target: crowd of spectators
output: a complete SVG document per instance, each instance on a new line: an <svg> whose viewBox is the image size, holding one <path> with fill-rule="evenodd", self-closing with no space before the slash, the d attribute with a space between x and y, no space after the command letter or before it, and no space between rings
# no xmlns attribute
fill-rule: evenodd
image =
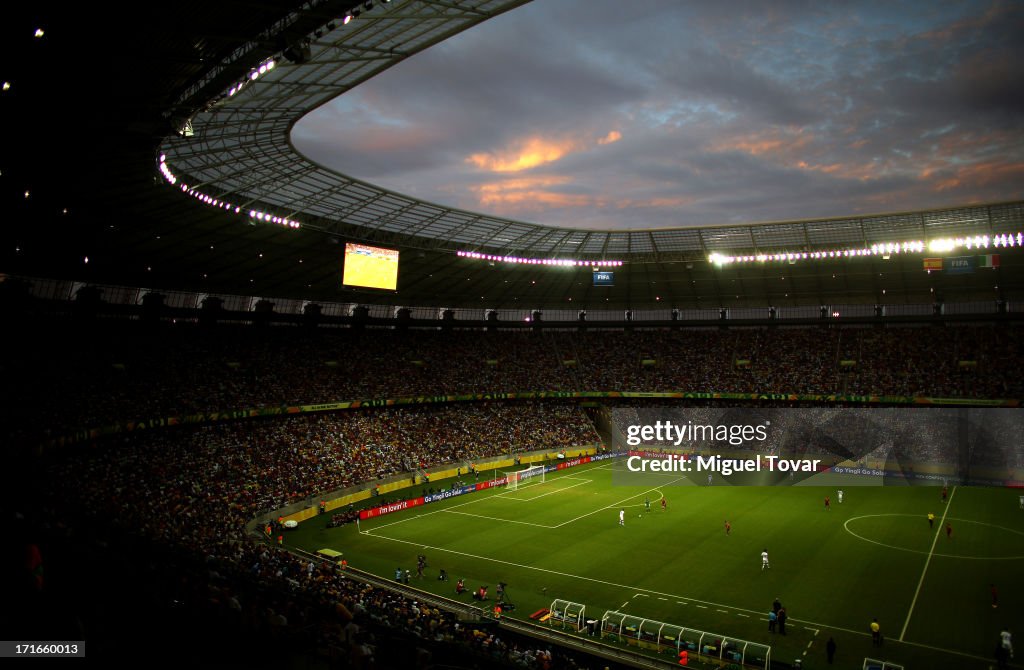
<svg viewBox="0 0 1024 670"><path fill-rule="evenodd" d="M91 534L108 531L119 537L135 537L161 554L190 557L198 566L184 588L175 590L174 603L185 598L232 630L255 632L274 641L299 636L344 656L344 668L400 667L388 661L375 664L375 638L400 630L417 642L454 646L489 665L497 661L516 668L576 668L572 655L532 646L522 639L489 629L459 624L457 616L388 590L356 581L332 564L319 564L296 556L273 544L256 543L245 532L246 523L266 510L297 501L313 499L322 492L426 466L431 467L544 448L564 450L597 441L596 433L584 414L572 404L519 402L342 411L337 413L240 422L197 428L168 428L105 440L69 454L56 454L39 484L47 517ZM349 520L355 510L339 511L338 521Z"/></svg>
<svg viewBox="0 0 1024 670"><path fill-rule="evenodd" d="M244 520L261 510L274 509L358 484L447 465L465 466L480 459L543 449L559 450L597 443L598 437L586 416L572 404L531 401L506 403L495 402L347 411L265 420L238 421L196 428L171 428L127 436L99 450L79 450L60 460L54 477L59 481L74 474L80 481L102 483L97 489L83 488L83 506L118 505L117 518L145 530L188 539L188 533L161 521L164 510L171 510L174 519L186 521L198 518ZM204 527L189 523L190 532L203 532ZM229 529L219 527L211 530L221 534Z"/></svg>
<svg viewBox="0 0 1024 670"><path fill-rule="evenodd" d="M54 433L124 421L261 407L276 407L346 400L528 391L665 391L922 396L953 398L1021 398L1024 382L1012 364L1024 352L1022 329L1013 326L979 325L831 329L800 327L730 329L549 332L418 331L273 328L170 326L146 329L137 324L115 323L91 327L77 334L73 346L39 346L39 334L26 325L8 333L17 356L4 361L5 393L2 405L26 431Z"/></svg>
<svg viewBox="0 0 1024 670"><path fill-rule="evenodd" d="M855 393L1020 398L1021 378L1004 361L1018 358L1021 330L991 326L890 329L776 329L528 333L349 331L311 333L298 329L134 330L120 323L84 332L74 349L40 347L27 331L15 331L17 356L4 359L6 425L30 433L43 425L55 431L122 420L243 408L367 398L531 391L717 391L745 393ZM372 668L379 651L393 645L374 642L394 627L432 645L427 656L450 644L490 661L532 668L576 667L575 659L492 631L458 625L455 617L384 588L367 586L331 568L308 563L277 547L253 543L243 529L256 515L333 490L388 477L536 449L568 450L598 441L592 424L576 405L556 401L514 402L493 401L357 410L228 422L200 427L170 427L114 436L55 455L40 484L48 517L86 533L102 527L199 564L181 589L204 613L229 620L232 627L274 638L302 635L344 655L344 667ZM351 519L352 509L337 512L341 524Z"/></svg>

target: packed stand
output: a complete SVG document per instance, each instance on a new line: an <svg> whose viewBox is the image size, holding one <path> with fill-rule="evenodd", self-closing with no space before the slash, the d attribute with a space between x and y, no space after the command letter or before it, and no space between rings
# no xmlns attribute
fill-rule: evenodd
<svg viewBox="0 0 1024 670"><path fill-rule="evenodd" d="M19 325L8 333L12 355L2 361L6 392L2 405L11 417L4 423L36 438L126 421L262 407L279 407L350 400L534 391L676 391L749 393L881 395L1018 399L1024 396L1024 383L1012 364L1024 351L1022 329L1013 326L979 325L884 328L814 328L810 327L564 332L415 331L281 328L166 326L151 328L120 322L80 329L73 342L47 343L53 334Z"/></svg>
<svg viewBox="0 0 1024 670"><path fill-rule="evenodd" d="M457 616L423 605L396 593L349 579L335 568L299 558L278 547L254 543L245 536L245 524L262 511L346 485L408 471L422 465L435 466L545 448L566 450L598 439L584 414L572 404L521 402L349 411L332 414L240 422L210 427L167 429L133 435L56 455L38 486L46 495L39 507L62 522L50 525L65 528L68 514L83 539L110 533L112 537L136 538L156 552L133 550L133 556L158 562L164 554L195 565L189 578L177 578L172 602L199 606L201 618L213 616L231 630L256 632L273 641L302 639L341 654L344 668L398 667L379 657L391 646L382 639L383 649L374 644L374 636L393 636L395 628L431 646L425 653L445 655L446 644L484 662L524 668L578 668L571 658L489 630L477 631L457 623Z"/></svg>

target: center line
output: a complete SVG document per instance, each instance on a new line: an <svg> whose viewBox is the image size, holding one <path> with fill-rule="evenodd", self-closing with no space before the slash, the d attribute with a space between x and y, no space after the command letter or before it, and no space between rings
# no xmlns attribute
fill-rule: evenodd
<svg viewBox="0 0 1024 670"><path fill-rule="evenodd" d="M938 539L942 531L946 517L956 491L955 485L946 504L939 528L935 534L931 548L929 552L909 610L903 627L898 641L903 641L904 636L907 629L917 600Z"/></svg>

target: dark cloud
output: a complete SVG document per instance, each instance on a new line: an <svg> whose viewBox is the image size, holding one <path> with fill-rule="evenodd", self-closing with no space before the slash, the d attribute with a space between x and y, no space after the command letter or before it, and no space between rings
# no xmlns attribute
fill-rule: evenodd
<svg viewBox="0 0 1024 670"><path fill-rule="evenodd" d="M294 130L295 145L316 161L398 191L459 207L543 223L592 227L651 227L808 218L1024 198L1024 40L1024 2L778 2L542 0L510 12L411 58L307 117Z"/></svg>

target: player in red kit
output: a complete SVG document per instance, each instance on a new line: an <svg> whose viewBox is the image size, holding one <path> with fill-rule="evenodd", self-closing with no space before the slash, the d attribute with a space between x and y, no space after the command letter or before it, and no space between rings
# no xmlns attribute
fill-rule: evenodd
<svg viewBox="0 0 1024 670"><path fill-rule="evenodd" d="M830 511L830 497L826 496L824 500L824 506L826 510L826 511Z"/></svg>
<svg viewBox="0 0 1024 670"><path fill-rule="evenodd" d="M947 539L951 539L952 534L953 530L951 524L952 523L947 522L946 527Z"/></svg>
<svg viewBox="0 0 1024 670"><path fill-rule="evenodd" d="M661 499L661 507L663 511L667 511L667 501L664 495Z"/></svg>
<svg viewBox="0 0 1024 670"><path fill-rule="evenodd" d="M724 522L725 532L726 536L731 534L731 524L727 520Z"/></svg>

